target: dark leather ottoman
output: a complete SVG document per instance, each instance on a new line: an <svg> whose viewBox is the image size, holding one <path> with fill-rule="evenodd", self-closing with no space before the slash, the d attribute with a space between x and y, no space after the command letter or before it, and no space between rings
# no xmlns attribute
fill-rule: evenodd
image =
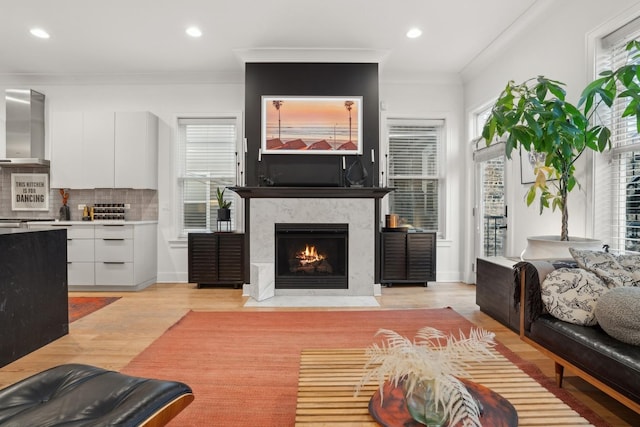
<svg viewBox="0 0 640 427"><path fill-rule="evenodd" d="M0 390L0 427L18 427L33 426L44 427L63 426L67 427L86 426L144 426L148 427L164 425L194 400L192 391L188 385L178 382L134 377L92 366L77 364L66 364L46 370Z"/></svg>

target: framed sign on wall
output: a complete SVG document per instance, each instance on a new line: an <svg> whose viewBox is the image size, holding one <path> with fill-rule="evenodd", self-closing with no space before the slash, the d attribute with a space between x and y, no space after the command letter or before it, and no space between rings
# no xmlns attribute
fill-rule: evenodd
<svg viewBox="0 0 640 427"><path fill-rule="evenodd" d="M11 185L12 211L49 211L49 175L44 173L11 173Z"/></svg>

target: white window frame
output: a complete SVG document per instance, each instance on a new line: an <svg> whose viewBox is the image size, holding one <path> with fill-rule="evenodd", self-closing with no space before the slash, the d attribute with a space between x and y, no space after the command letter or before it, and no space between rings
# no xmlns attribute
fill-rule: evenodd
<svg viewBox="0 0 640 427"><path fill-rule="evenodd" d="M390 123L403 121L409 123L423 124L434 123L442 123L442 128L440 138L440 145L438 148L438 175L434 178L438 180L438 223L437 238L441 240L445 239L447 227L447 219L446 214L447 210L446 179L447 140L449 139L449 132L448 125L449 121L447 117L423 117L392 115L383 115L381 118L381 141L380 141L382 168L381 185L385 187L389 185L389 162L388 158L389 154L389 139ZM390 212L390 207L389 196L382 201L381 209L385 212ZM428 179L432 178L425 176Z"/></svg>
<svg viewBox="0 0 640 427"><path fill-rule="evenodd" d="M620 168L619 157L630 151L640 153L640 143L620 145L613 140L613 149L601 155L593 155L593 180L589 183L592 191L587 191L587 194L593 194L592 200L587 200L591 207L587 225L593 230L594 236L610 246L613 251L625 252L626 232L627 224L625 214L622 210L622 204L626 204L626 190L620 186L624 179L619 176L623 172ZM597 78L603 56L606 58L608 49L605 45L605 39L612 34L625 34L624 27L640 17L640 7L636 7L636 11L632 11L611 21L595 32L588 35L588 48L589 56L588 61L593 71L592 79ZM605 70L611 65L604 65ZM640 29L640 25L637 25L636 29Z"/></svg>
<svg viewBox="0 0 640 427"><path fill-rule="evenodd" d="M174 115L174 153L172 167L174 178L174 194L173 199L174 211L174 227L176 239L173 243L177 246L183 246L186 242L188 233L183 227L183 196L182 177L184 164L183 163L184 156L181 151L182 147L180 140L180 131L179 120L187 118L200 119L212 118L213 119L231 119L235 122L236 132L235 148L236 152L236 161L234 185L240 186L243 185L245 164L244 159L243 118L241 112L231 112L227 113L182 113ZM234 193L229 190L225 191L225 199L232 198L233 208L232 212L235 229L231 231L244 232L244 208L242 199ZM214 220L210 225L211 231L216 231L217 224Z"/></svg>

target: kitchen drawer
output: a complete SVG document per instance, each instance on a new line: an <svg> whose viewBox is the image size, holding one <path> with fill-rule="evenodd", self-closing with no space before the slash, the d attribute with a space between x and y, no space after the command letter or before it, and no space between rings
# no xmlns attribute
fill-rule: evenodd
<svg viewBox="0 0 640 427"><path fill-rule="evenodd" d="M76 225L60 223L61 224L48 224L44 225L40 224L29 224L28 228L35 230L49 230L63 228L67 229L67 239L94 239L94 229L93 225Z"/></svg>
<svg viewBox="0 0 640 427"><path fill-rule="evenodd" d="M94 227L91 225L86 226L82 225L71 225L67 227L67 239L94 239Z"/></svg>
<svg viewBox="0 0 640 427"><path fill-rule="evenodd" d="M130 286L135 285L134 280L134 272L133 263L125 263L95 262L95 285L108 285L117 286L126 285Z"/></svg>
<svg viewBox="0 0 640 427"><path fill-rule="evenodd" d="M95 235L96 239L112 238L127 239L132 239L134 234L132 225L116 224L112 225L97 225L95 231Z"/></svg>
<svg viewBox="0 0 640 427"><path fill-rule="evenodd" d="M68 262L94 262L94 239L79 239L67 239L67 258Z"/></svg>
<svg viewBox="0 0 640 427"><path fill-rule="evenodd" d="M129 239L112 238L95 239L95 262L133 262L133 240Z"/></svg>
<svg viewBox="0 0 640 427"><path fill-rule="evenodd" d="M68 286L84 286L91 285L91 286L95 284L95 278L94 274L95 270L94 266L94 262L68 262L67 266L68 278Z"/></svg>

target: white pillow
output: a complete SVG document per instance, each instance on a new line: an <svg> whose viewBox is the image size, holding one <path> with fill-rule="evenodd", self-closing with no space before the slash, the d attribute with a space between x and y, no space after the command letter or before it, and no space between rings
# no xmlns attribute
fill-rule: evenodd
<svg viewBox="0 0 640 427"><path fill-rule="evenodd" d="M548 274L541 285L541 297L547 311L556 318L571 323L579 325L592 326L596 324L595 309L598 298L608 290L607 286L596 274L580 268L560 268Z"/></svg>
<svg viewBox="0 0 640 427"><path fill-rule="evenodd" d="M601 251L585 250L580 250L573 247L568 249L580 268L587 270L596 274L606 283L609 288L632 286L637 286L640 282L640 269L631 271L620 264L616 256L610 253Z"/></svg>

